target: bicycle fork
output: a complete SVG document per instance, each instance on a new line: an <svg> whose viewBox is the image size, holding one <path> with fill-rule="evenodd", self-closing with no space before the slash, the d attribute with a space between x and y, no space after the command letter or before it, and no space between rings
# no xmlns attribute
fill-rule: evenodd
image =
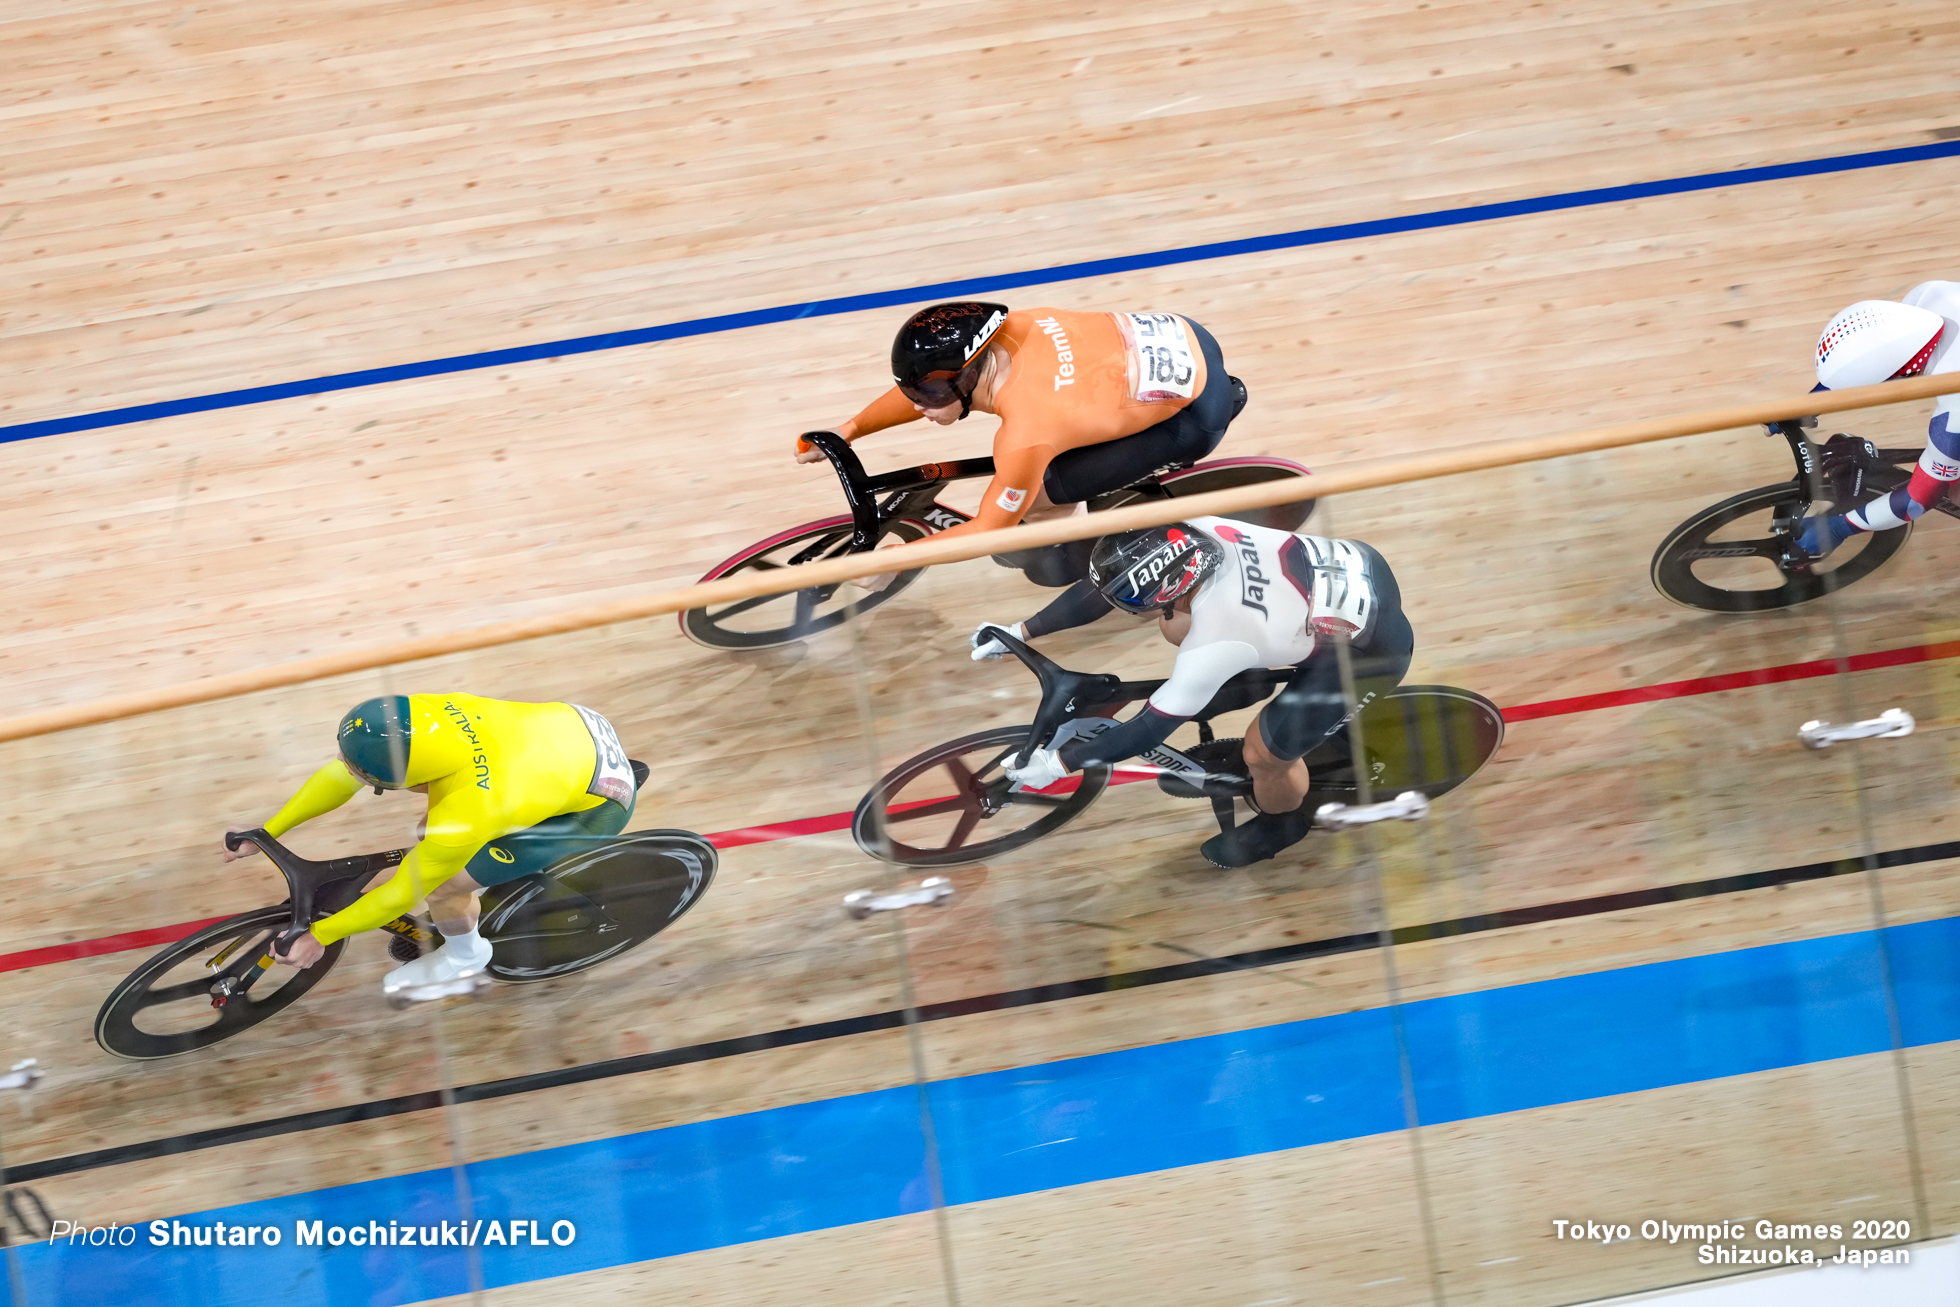
<svg viewBox="0 0 1960 1307"><path fill-rule="evenodd" d="M231 998L243 996L274 962L272 943L278 936L275 932L266 939L263 951L255 958L247 954L226 965L249 936L242 934L205 962L206 969L220 972L210 989L212 1008L223 1009Z"/></svg>

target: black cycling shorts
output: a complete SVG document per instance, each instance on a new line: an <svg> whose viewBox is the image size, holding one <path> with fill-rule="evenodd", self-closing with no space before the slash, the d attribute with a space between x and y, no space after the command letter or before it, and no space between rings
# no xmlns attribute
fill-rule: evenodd
<svg viewBox="0 0 1960 1307"><path fill-rule="evenodd" d="M1344 691L1336 647L1329 641L1300 663L1277 696L1263 708L1257 720L1260 735L1272 756L1284 760L1298 759L1344 730L1351 706ZM1381 609L1365 646L1349 643L1356 704L1363 705L1400 685L1412 660L1413 632L1401 607L1399 588L1386 562L1374 548L1356 541L1366 557Z"/></svg>
<svg viewBox="0 0 1960 1307"><path fill-rule="evenodd" d="M1233 393L1220 348L1214 337L1199 324L1186 318L1201 347L1206 366L1207 383L1191 403L1163 421L1126 437L1064 451L1048 464L1042 485L1051 504L1080 503L1134 484L1161 472L1191 466L1211 453L1222 440L1233 416Z"/></svg>

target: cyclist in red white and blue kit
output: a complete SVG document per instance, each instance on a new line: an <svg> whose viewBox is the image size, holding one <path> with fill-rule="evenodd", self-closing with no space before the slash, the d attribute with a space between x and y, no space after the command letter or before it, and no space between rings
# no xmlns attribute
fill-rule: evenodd
<svg viewBox="0 0 1960 1307"><path fill-rule="evenodd" d="M1930 280L1912 288L1901 301L1867 300L1851 305L1829 321L1817 344L1817 390L1833 390L1876 384L1897 378L1960 371L1960 283ZM1805 521L1798 543L1813 558L1821 558L1855 533L1895 528L1922 516L1960 476L1960 393L1939 396L1929 427L1929 441L1908 484L1845 514L1813 517Z"/></svg>

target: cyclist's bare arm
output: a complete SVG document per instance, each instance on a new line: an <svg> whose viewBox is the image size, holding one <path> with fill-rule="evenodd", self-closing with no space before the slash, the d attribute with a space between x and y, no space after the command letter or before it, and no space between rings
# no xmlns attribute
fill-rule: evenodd
<svg viewBox="0 0 1960 1307"><path fill-rule="evenodd" d="M1074 505L1060 511L1049 503L1042 488L1042 479L1049 463L1059 451L1051 444L1010 438L1010 418L996 438L996 474L984 494L973 520L946 529L939 533L942 537L969 534L1016 525L1041 507L1044 516L1074 511Z"/></svg>

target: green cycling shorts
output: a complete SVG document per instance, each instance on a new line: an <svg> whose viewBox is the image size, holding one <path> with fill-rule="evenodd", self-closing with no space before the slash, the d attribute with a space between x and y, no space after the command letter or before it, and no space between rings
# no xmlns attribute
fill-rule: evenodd
<svg viewBox="0 0 1960 1307"><path fill-rule="evenodd" d="M582 811L554 816L523 830L512 832L486 844L466 864L464 869L480 886L489 887L545 870L565 858L604 842L623 831L632 816L633 804L623 805L609 798L598 805Z"/></svg>

